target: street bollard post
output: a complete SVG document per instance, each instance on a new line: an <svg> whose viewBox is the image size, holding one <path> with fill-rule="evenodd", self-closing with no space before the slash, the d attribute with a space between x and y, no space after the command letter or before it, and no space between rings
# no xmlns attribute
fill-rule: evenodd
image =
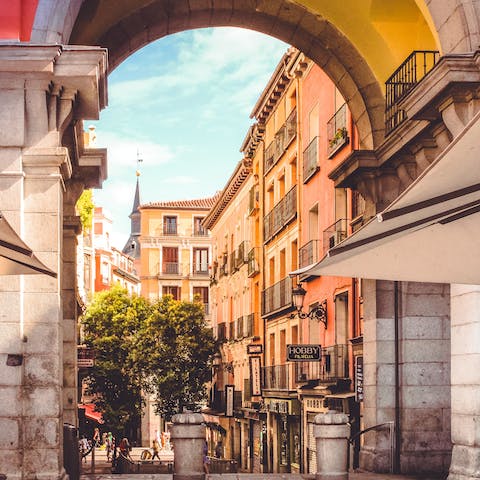
<svg viewBox="0 0 480 480"><path fill-rule="evenodd" d="M348 448L348 440L350 433L350 427L348 423L348 416L343 413L339 413L335 411L328 412L319 414L315 417L314 422L313 433L316 440L317 454L317 467L316 480L348 480L348 470L347 466Z"/></svg>
<svg viewBox="0 0 480 480"><path fill-rule="evenodd" d="M206 436L206 428L203 422L204 420L202 414L189 412L177 414L172 417L171 437L174 447L174 467L173 480L204 480L205 476L203 465L204 448Z"/></svg>

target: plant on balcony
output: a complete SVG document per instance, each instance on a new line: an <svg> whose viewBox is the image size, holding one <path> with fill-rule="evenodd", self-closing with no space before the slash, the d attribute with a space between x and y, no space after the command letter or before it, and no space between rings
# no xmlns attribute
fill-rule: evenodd
<svg viewBox="0 0 480 480"><path fill-rule="evenodd" d="M329 147L332 148L338 144L339 142L347 137L347 131L346 127L342 127L337 129L334 135L330 140L329 143Z"/></svg>

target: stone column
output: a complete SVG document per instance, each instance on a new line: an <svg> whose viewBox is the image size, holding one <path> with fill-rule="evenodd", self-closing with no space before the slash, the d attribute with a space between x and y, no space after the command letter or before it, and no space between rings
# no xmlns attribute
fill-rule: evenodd
<svg viewBox="0 0 480 480"><path fill-rule="evenodd" d="M203 424L203 416L199 413L189 413L175 414L172 419L173 424L171 432L171 436L174 447L175 454L174 459L174 480L203 480L205 476L203 465L204 448L206 440L206 429Z"/></svg>
<svg viewBox="0 0 480 480"><path fill-rule="evenodd" d="M449 285L407 282L398 282L398 301L399 403L400 473L443 473L447 471L450 459L450 403L449 368L450 358ZM395 298L394 283L386 281L363 281L364 313L364 407L363 428L394 421L396 417L395 406ZM378 472L389 472L393 463L389 430L388 426L366 433L360 454L360 465L362 469Z"/></svg>
<svg viewBox="0 0 480 480"><path fill-rule="evenodd" d="M480 327L480 285L451 285L452 316L451 337L451 385L452 413L451 422L453 447L452 458L448 480L471 480L478 479L480 468Z"/></svg>
<svg viewBox="0 0 480 480"><path fill-rule="evenodd" d="M3 43L0 47L0 104L2 108L0 119L0 209L11 225L44 264L58 274L57 279L44 275L0 276L0 432L0 474L6 474L9 480L37 479L56 480L66 477L63 461L64 392L72 400L68 420L74 420L76 400L71 391L64 391L64 372L69 377L75 373L71 369L64 371L64 328L63 303L71 300L62 297L62 282L65 275L63 265L73 265L63 254L64 221L63 198L66 180L72 176L78 163L77 152L82 149L75 138L75 125L72 121L86 115L97 118L99 108L106 104L98 86L104 79L106 54L102 49L53 46L8 45Z"/></svg>
<svg viewBox="0 0 480 480"><path fill-rule="evenodd" d="M317 467L316 480L348 480L347 460L348 456L348 439L350 435L350 427L348 424L348 416L343 413L338 413L334 411L318 414L314 420L315 424L313 428L313 433L316 440L317 454Z"/></svg>

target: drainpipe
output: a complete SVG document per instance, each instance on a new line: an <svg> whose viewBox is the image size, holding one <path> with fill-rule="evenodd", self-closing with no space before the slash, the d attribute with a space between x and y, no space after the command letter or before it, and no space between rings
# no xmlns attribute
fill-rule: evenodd
<svg viewBox="0 0 480 480"><path fill-rule="evenodd" d="M399 344L399 282L394 280L394 337L395 371L395 418L394 422L395 430L395 446L394 450L393 473L397 474L400 473L400 455L401 435L400 412L400 389Z"/></svg>

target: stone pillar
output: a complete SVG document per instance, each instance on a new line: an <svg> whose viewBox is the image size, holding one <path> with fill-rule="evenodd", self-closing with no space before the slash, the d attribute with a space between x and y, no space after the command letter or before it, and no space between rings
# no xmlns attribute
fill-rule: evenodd
<svg viewBox="0 0 480 480"><path fill-rule="evenodd" d="M450 460L450 356L449 285L409 282L398 282L398 329L399 373L400 473L446 473ZM395 420L395 294L393 281L363 281L364 313L364 404L363 429ZM390 472L393 461L391 454L391 441L388 427L366 433L360 454L360 465L362 469L377 472Z"/></svg>
<svg viewBox="0 0 480 480"><path fill-rule="evenodd" d="M480 285L451 285L452 318L451 335L451 387L452 409L451 423L453 448L452 453L452 458L448 480L471 480L478 479L480 468L480 336Z"/></svg>
<svg viewBox="0 0 480 480"><path fill-rule="evenodd" d="M318 414L314 420L315 424L313 428L313 433L316 440L317 454L317 467L316 480L348 480L347 460L348 458L348 439L350 435L350 427L348 424L348 416L343 413L338 413L334 411Z"/></svg>
<svg viewBox="0 0 480 480"><path fill-rule="evenodd" d="M174 480L203 480L205 477L203 466L204 446L206 441L206 429L203 424L203 416L199 413L189 413L175 414L172 419L173 424L171 432L171 438L174 445L174 472L173 476Z"/></svg>
<svg viewBox="0 0 480 480"><path fill-rule="evenodd" d="M63 461L64 374L73 375L72 369L64 371L64 328L63 303L71 300L62 298L63 265L73 265L63 255L64 220L63 196L67 179L71 177L78 163L77 152L82 150L75 138L77 124L71 122L87 114L97 119L99 108L106 104L98 86L104 79L106 55L102 49L53 46L8 45L3 43L0 47L0 102L2 109L0 120L0 209L11 225L44 264L58 274L57 279L44 275L0 276L0 401L0 474L5 474L9 480L39 479L44 480L58 480L66 477ZM68 420L73 419L77 401L70 390L66 396L71 402ZM69 340L73 336L70 322ZM63 146L62 140L72 143Z"/></svg>

